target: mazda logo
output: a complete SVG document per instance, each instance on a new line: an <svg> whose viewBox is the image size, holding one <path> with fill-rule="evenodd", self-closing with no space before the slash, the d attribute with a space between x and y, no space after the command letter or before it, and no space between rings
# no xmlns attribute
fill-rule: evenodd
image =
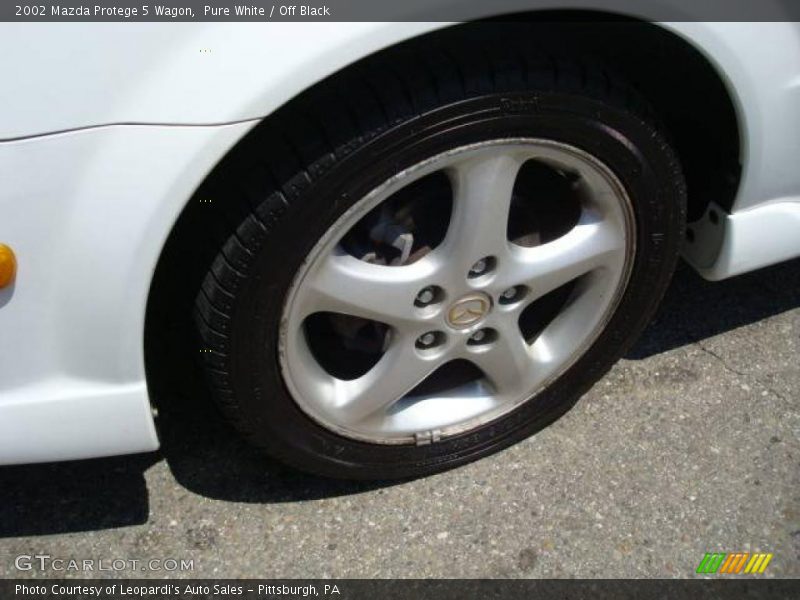
<svg viewBox="0 0 800 600"><path fill-rule="evenodd" d="M447 314L448 323L453 327L459 329L467 328L483 319L489 311L491 307L491 302L489 298L483 294L476 293L461 298L450 307Z"/></svg>

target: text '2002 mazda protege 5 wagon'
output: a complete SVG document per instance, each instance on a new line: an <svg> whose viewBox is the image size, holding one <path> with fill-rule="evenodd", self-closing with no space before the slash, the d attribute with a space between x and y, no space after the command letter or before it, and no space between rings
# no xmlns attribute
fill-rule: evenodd
<svg viewBox="0 0 800 600"><path fill-rule="evenodd" d="M308 471L336 477L387 478L427 474L471 461L520 441L558 418L626 351L650 320L681 254L706 279L722 279L800 255L800 27L795 23L649 22L645 15L531 14L514 22L485 19L466 23L4 23L0 30L0 72L7 91L0 100L0 462L7 464L92 457L154 450L159 446L152 402L159 397L155 373L194 382L177 364L195 361L220 408L246 439L276 458Z"/></svg>

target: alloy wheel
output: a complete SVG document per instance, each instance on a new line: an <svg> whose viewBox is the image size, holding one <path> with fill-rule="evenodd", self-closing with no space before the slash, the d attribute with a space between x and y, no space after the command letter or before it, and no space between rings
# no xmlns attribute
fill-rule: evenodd
<svg viewBox="0 0 800 600"><path fill-rule="evenodd" d="M575 147L545 139L486 140L434 156L396 174L352 206L314 247L287 294L281 324L279 354L283 379L300 409L324 427L346 437L377 444L422 444L470 431L505 414L529 400L572 365L595 340L614 311L627 282L635 247L633 211L625 190L611 170L598 159Z"/></svg>

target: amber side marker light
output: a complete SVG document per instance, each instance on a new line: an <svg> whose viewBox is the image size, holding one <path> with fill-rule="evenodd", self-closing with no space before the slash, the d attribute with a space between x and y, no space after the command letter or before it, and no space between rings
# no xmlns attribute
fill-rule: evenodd
<svg viewBox="0 0 800 600"><path fill-rule="evenodd" d="M16 258L11 248L4 244L0 244L0 289L6 287L12 283L14 279L16 271Z"/></svg>

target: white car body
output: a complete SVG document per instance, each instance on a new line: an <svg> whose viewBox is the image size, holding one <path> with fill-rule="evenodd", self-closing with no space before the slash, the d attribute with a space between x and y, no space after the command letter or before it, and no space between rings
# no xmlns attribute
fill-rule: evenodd
<svg viewBox="0 0 800 600"><path fill-rule="evenodd" d="M446 23L33 23L0 25L0 78L5 85L0 101L0 241L14 249L19 263L15 284L0 291L0 464L84 458L156 450L158 443L145 375L143 335L146 305L154 270L165 242L182 208L212 168L255 124L314 83L370 53L447 25ZM705 218L695 224L696 241L684 256L707 279L720 279L800 256L800 24L685 22L659 23L685 39L708 58L726 84L735 106L741 133L742 176L732 210L718 210L722 222L714 226Z"/></svg>

